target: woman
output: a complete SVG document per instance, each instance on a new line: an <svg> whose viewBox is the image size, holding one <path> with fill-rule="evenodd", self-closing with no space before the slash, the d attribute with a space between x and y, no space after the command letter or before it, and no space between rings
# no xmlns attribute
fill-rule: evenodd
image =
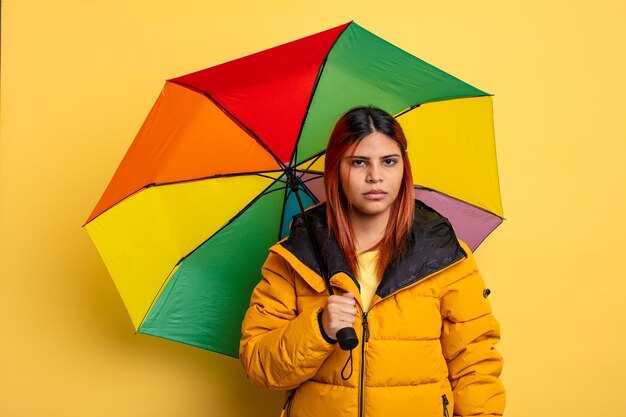
<svg viewBox="0 0 626 417"><path fill-rule="evenodd" d="M338 121L330 138L325 158L325 186L327 202L306 211L306 215L321 250L335 295L329 296L301 215L294 217L290 236L272 247L262 271L263 278L254 291L243 323L240 356L249 379L260 387L290 391L283 412L294 417L367 416L501 416L504 406L504 390L499 379L503 360L493 346L499 339L499 327L491 312L486 289L470 250L455 235L449 221L414 198L411 170L406 150L407 143L401 128L393 117L380 109L368 107L350 110ZM342 351L336 343L337 330L353 326L360 340L359 346L350 352Z"/></svg>

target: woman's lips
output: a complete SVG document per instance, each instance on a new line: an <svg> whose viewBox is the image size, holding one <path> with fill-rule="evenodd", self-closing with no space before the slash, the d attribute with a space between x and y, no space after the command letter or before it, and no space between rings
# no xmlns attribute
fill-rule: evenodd
<svg viewBox="0 0 626 417"><path fill-rule="evenodd" d="M374 190L364 194L365 199L377 200L385 198L387 195L387 193L383 191L379 190Z"/></svg>

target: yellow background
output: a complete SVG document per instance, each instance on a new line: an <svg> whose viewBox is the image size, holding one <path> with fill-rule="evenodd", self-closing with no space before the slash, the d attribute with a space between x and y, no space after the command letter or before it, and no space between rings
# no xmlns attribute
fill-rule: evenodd
<svg viewBox="0 0 626 417"><path fill-rule="evenodd" d="M625 1L485 1L465 2L403 1L231 2L140 0L58 0L34 1L2 0L2 49L0 171L0 338L0 416L131 416L278 416L282 395L262 392L248 384L238 360L144 335L136 335L117 291L87 233L80 228L100 196L166 80L353 20L363 27L468 82L495 95L494 99L498 156L506 221L477 251L478 262L493 293L491 299L502 326L503 340L499 347L505 358L504 382L508 391L507 417L626 415L626 282L623 267L625 254L626 168L625 76L626 12Z"/></svg>

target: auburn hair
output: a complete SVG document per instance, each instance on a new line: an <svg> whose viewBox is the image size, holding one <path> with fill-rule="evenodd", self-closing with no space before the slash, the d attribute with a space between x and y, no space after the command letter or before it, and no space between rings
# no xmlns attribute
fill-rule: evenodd
<svg viewBox="0 0 626 417"><path fill-rule="evenodd" d="M357 144L365 137L375 132L384 134L396 142L401 151L403 163L403 177L399 193L391 206L385 233L381 241L371 249L377 249L379 253L376 271L381 278L390 264L399 260L406 250L412 228L414 211L414 189L410 164L407 153L407 143L403 130L395 118L383 110L375 107L359 107L348 111L338 120L330 137L325 156L325 168L324 182L327 201L326 213L330 232L334 234L339 246L353 273L358 274L358 265L355 239L350 216L351 206L340 185L340 162L351 146Z"/></svg>

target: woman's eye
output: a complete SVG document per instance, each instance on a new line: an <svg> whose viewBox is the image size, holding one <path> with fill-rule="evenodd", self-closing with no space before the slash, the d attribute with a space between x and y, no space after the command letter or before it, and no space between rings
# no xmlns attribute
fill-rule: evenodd
<svg viewBox="0 0 626 417"><path fill-rule="evenodd" d="M387 159L383 161L386 166L395 166L393 165L397 164L397 160L395 159Z"/></svg>
<svg viewBox="0 0 626 417"><path fill-rule="evenodd" d="M356 160L356 159L352 161L352 165L356 167L360 167L365 166L365 161L361 160Z"/></svg>

